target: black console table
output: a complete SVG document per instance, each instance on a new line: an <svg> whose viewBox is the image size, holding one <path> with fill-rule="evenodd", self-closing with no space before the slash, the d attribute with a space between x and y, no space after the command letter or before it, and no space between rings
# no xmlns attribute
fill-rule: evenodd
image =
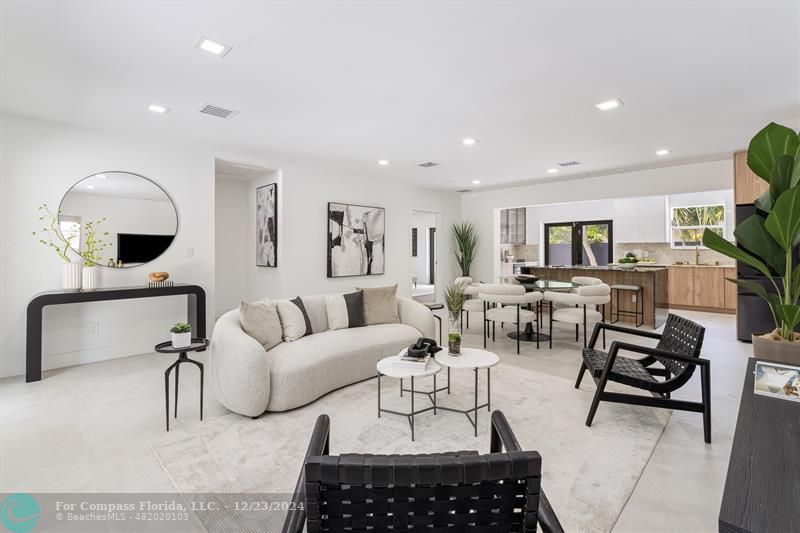
<svg viewBox="0 0 800 533"><path fill-rule="evenodd" d="M103 288L90 291L49 291L38 294L32 298L27 308L26 345L26 382L41 381L42 354L42 315L45 306L89 302L159 297L181 295L187 295L187 320L192 326L193 335L203 338L206 334L206 305L204 289L198 285L176 284L170 287L153 288L147 287L135 287Z"/></svg>
<svg viewBox="0 0 800 533"><path fill-rule="evenodd" d="M798 437L800 433L800 405L791 401L755 395L753 391L755 359L751 358L748 364L719 517L719 531L723 533L781 533L800 531L800 454L798 450Z"/></svg>

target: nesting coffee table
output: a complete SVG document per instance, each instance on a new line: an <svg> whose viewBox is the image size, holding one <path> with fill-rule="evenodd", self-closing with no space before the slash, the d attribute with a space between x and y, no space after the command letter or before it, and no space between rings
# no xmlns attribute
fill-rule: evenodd
<svg viewBox="0 0 800 533"><path fill-rule="evenodd" d="M438 410L442 410L464 414L473 427L475 436L477 437L478 412L485 407L489 412L491 405L491 378L490 369L499 362L499 357L494 353L475 348L462 348L459 356L448 355L444 350L436 354L435 359L429 361L425 368L419 369L396 368L393 363L405 354L405 349L400 354L380 360L377 365L378 375L378 418L383 412L406 417L410 423L412 440L415 441L415 416L431 410L435 416ZM445 391L450 394L450 369L472 369L474 373L474 406L468 409L458 409L440 405L437 401L437 393ZM381 408L381 378L384 376L401 379L400 394L406 391L411 393L411 411L406 413ZM487 390L486 402L479 404L478 375L480 369L487 369ZM433 390L420 390L416 388L416 380L433 375ZM425 394L432 405L416 410L415 399L416 394ZM443 387L437 387L437 374L444 368L448 368L448 384ZM405 389L402 382L408 378L411 383L411 389Z"/></svg>

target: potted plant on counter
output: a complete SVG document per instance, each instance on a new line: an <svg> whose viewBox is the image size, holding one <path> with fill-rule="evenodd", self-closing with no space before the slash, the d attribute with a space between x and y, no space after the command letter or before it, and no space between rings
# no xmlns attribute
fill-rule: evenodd
<svg viewBox="0 0 800 533"><path fill-rule="evenodd" d="M191 335L192 329L191 324L180 322L174 325L171 329L172 348L183 348L191 346Z"/></svg>
<svg viewBox="0 0 800 533"><path fill-rule="evenodd" d="M739 223L734 232L739 248L710 229L704 230L703 241L705 246L755 268L769 281L769 289L753 280L743 279L728 279L766 300L777 328L772 331L752 335L754 357L793 364L800 364L800 335L795 331L800 322L800 265L795 265L793 259L800 244L800 136L792 129L771 122L751 140L747 153L747 164L754 173L769 183L769 189L755 201L757 212Z"/></svg>
<svg viewBox="0 0 800 533"><path fill-rule="evenodd" d="M445 301L448 311L449 324L448 335L448 351L450 355L460 355L461 338L460 319L463 306L466 297L463 286L457 285L451 285L446 288L444 292Z"/></svg>
<svg viewBox="0 0 800 533"><path fill-rule="evenodd" d="M80 255L84 260L84 264L82 272L82 288L85 290L93 290L97 288L97 265L102 263L102 253L111 243L107 240L109 232L101 232L99 227L107 218L103 218L95 221L85 223L84 227L85 233L85 245L84 250Z"/></svg>

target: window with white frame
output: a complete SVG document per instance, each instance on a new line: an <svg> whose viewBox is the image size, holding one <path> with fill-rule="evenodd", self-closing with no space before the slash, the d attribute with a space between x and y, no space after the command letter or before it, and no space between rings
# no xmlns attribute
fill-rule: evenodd
<svg viewBox="0 0 800 533"><path fill-rule="evenodd" d="M686 206L671 206L671 248L691 248L702 246L702 236L706 228L725 238L725 204L712 204L710 205Z"/></svg>

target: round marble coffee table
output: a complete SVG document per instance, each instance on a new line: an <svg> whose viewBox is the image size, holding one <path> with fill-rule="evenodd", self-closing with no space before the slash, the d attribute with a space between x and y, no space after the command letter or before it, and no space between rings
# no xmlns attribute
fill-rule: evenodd
<svg viewBox="0 0 800 533"><path fill-rule="evenodd" d="M406 353L404 349L400 354L382 359L377 363L378 379L378 415L379 419L382 413L388 413L406 417L410 423L412 441L415 441L415 428L414 417L432 409L436 415L436 375L443 367L432 357L423 368L415 368L395 367L393 363ZM401 380L401 397L403 390L403 379L410 379L411 385L411 411L406 413L381 408L381 379L385 376ZM415 390L415 379L433 375L434 384L433 389L432 406L427 407L419 410L415 410L415 395L419 393L428 394L427 392Z"/></svg>
<svg viewBox="0 0 800 533"><path fill-rule="evenodd" d="M456 409L440 405L435 406L439 409L461 413L465 415L474 428L474 433L477 438L477 429L478 411L484 407L490 410L491 394L490 368L499 363L499 357L495 354L485 350L474 348L461 348L461 354L457 356L450 355L444 350L436 354L435 358L437 363L449 369L472 369L474 373L474 407L466 410ZM487 400L485 404L478 405L478 371L485 368L487 375Z"/></svg>

